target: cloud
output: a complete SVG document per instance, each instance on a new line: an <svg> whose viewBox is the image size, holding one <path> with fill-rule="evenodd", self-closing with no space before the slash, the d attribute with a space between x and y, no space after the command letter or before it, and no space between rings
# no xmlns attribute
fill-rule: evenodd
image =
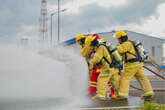
<svg viewBox="0 0 165 110"><path fill-rule="evenodd" d="M140 0L134 0L134 2L131 2L133 3L126 5L128 6L121 7L117 9L112 10L112 15L114 15L114 17L113 18L118 21L118 22L123 24L130 23L140 23L141 21L141 19L145 19L151 16L152 15L156 14L157 7L162 3L165 2L164 0L144 0L146 1Z"/></svg>
<svg viewBox="0 0 165 110"><path fill-rule="evenodd" d="M0 15L4 17L1 17L0 24L1 24L0 29L1 36L0 37L8 36L13 37L18 33L19 33L22 26L27 25L34 25L34 24L38 25L40 23L38 22L40 11L40 0L27 0L29 1L17 0L16 1L6 0L4 1L0 0L1 3L4 3L0 5L0 13L5 13Z"/></svg>
<svg viewBox="0 0 165 110"><path fill-rule="evenodd" d="M91 29L94 33L95 31L96 30L102 30L105 28L110 27L108 28L114 27L118 25L125 26L123 25L134 24L143 24L144 21L152 16L158 16L156 10L157 12L157 8L161 3L165 2L164 0L144 0L146 1L140 0L133 0L133 1L119 7L113 7L109 8L101 6L97 3L94 3L90 4L80 7L80 9L79 13L75 14L75 13L67 15L68 14L63 14L61 23L62 25L63 35L67 37L78 33L83 33L88 31L88 29ZM53 20L56 21L57 19Z"/></svg>
<svg viewBox="0 0 165 110"><path fill-rule="evenodd" d="M145 30L145 34L146 33L153 36L164 37L165 33L165 23L164 21L165 17L164 13L165 7L165 3L164 3L160 5L159 6L157 9L157 16L151 16L150 19L146 20L143 24L139 25L138 24L138 29L141 30Z"/></svg>
<svg viewBox="0 0 165 110"><path fill-rule="evenodd" d="M0 10L0 19L1 23L6 23L1 21L10 20L12 20L10 19L14 16L13 13L9 10Z"/></svg>
<svg viewBox="0 0 165 110"><path fill-rule="evenodd" d="M100 31L104 31L104 29L109 29L116 26L125 26L131 24L139 25L144 23L147 19L151 18L151 16L159 16L156 11L158 6L164 2L165 2L164 0L125 0L125 2L118 3L111 0L108 2L105 0L102 1L98 0L63 0L61 2L61 9L65 8L69 9L65 12L61 13L61 36L63 36L63 39L67 39L73 35L77 34L78 33L84 33L90 30L93 32ZM33 25L39 26L39 22L38 20L40 16L40 12L41 0L27 0L29 1L17 0L16 1L6 0L4 1L0 0L0 2L3 2L0 7L0 34L1 32L0 37L7 36L13 37L18 35L18 33L25 33L27 32L23 32L22 27L35 26ZM56 37L57 29L57 15L53 15L53 32L54 37ZM57 0L48 0L47 3L48 9L52 7L51 6L55 9L57 9ZM30 33L36 33L32 31L38 31L35 29L30 31L32 32ZM50 17L50 12L48 12L48 17ZM49 25L49 20L48 22L48 27ZM113 5L108 5L108 4L112 4Z"/></svg>
<svg viewBox="0 0 165 110"><path fill-rule="evenodd" d="M153 36L161 38L164 38L165 32L165 23L164 21L165 17L164 13L165 7L165 3L160 4L157 8L156 12L155 12L156 14L150 16L145 19L141 20L141 23L137 24L139 23L131 23L124 25L119 25L112 27L111 26L111 31L112 29L119 30L124 29L137 32Z"/></svg>

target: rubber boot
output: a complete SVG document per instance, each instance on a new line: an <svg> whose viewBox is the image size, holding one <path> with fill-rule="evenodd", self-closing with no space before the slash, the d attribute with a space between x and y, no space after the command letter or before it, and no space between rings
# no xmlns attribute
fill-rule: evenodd
<svg viewBox="0 0 165 110"><path fill-rule="evenodd" d="M117 96L113 97L110 97L116 100L127 100L127 97L121 96Z"/></svg>
<svg viewBox="0 0 165 110"><path fill-rule="evenodd" d="M88 96L92 96L91 97L96 95L96 87L89 87L88 92Z"/></svg>
<svg viewBox="0 0 165 110"><path fill-rule="evenodd" d="M140 99L143 99L147 101L149 101L153 99L153 95L146 96L145 97L143 93L140 97L142 98Z"/></svg>
<svg viewBox="0 0 165 110"><path fill-rule="evenodd" d="M105 101L107 99L105 98L100 98L96 96L93 96L91 99L94 101Z"/></svg>
<svg viewBox="0 0 165 110"><path fill-rule="evenodd" d="M88 96L92 96L96 95L96 87L97 79L99 74L100 73L95 71L98 69L95 69L91 71L89 84L88 95Z"/></svg>

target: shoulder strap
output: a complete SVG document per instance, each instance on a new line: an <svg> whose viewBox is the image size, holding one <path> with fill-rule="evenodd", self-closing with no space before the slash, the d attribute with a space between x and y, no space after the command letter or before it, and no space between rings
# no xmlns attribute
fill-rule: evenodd
<svg viewBox="0 0 165 110"><path fill-rule="evenodd" d="M120 69L122 69L121 65L120 65L116 62L115 61L112 55L112 52L116 51L115 50L115 49L111 51L110 51L106 45L104 43L103 46L105 46L108 51L109 54L112 60L111 64L106 57L103 57L103 59L110 65L108 66L112 68L113 67Z"/></svg>
<svg viewBox="0 0 165 110"><path fill-rule="evenodd" d="M99 44L99 46L98 47L102 45L102 46L106 47L107 50L111 58L112 58L112 56L108 48L105 44ZM105 60L110 66L111 64L106 57L103 57L104 61Z"/></svg>
<svg viewBox="0 0 165 110"><path fill-rule="evenodd" d="M130 52L126 52L125 55L125 62L131 62L140 61L141 58L139 53L137 49L137 46L134 45L133 41L130 41L133 46L135 50L136 54L134 54ZM128 60L127 57L127 53L132 55L136 57L137 58L133 59Z"/></svg>
<svg viewBox="0 0 165 110"><path fill-rule="evenodd" d="M103 58L110 66L110 62L106 59L108 58L103 57Z"/></svg>

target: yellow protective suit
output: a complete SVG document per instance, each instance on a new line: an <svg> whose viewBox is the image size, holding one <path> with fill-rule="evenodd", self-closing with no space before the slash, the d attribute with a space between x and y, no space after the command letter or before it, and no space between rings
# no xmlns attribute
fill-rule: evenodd
<svg viewBox="0 0 165 110"><path fill-rule="evenodd" d="M82 48L86 45L84 44L80 44L81 49L84 49Z"/></svg>
<svg viewBox="0 0 165 110"><path fill-rule="evenodd" d="M84 47L80 50L81 55L84 57L86 57L90 52L92 50L90 46L84 45L86 46L82 46Z"/></svg>
<svg viewBox="0 0 165 110"><path fill-rule="evenodd" d="M115 89L118 89L119 85L118 70L119 69L114 68L110 68L109 65L103 58L104 57L111 63L112 61L110 57L109 53L105 46L101 45L99 47L95 47L95 52L94 56L89 62L89 68L91 71L96 64L101 62L101 66L102 66L101 72L98 77L97 82L97 87L96 85L97 90L97 94L96 97L101 98L106 98L107 86L107 84L110 78L110 82L115 86Z"/></svg>
<svg viewBox="0 0 165 110"><path fill-rule="evenodd" d="M120 82L119 92L119 96L128 97L128 91L130 83L130 81L133 77L134 76L139 82L144 90L144 96L153 95L153 91L150 83L148 79L145 75L143 69L143 63L139 62L132 62L134 63L126 62L124 68L124 72L121 73ZM133 54L135 54L136 56L136 52L131 42L129 41L125 41L127 42L124 42L120 45L117 47L118 52L123 55L123 58L124 62L126 57L127 57L127 61L128 60L136 58ZM130 52L126 54L124 53L129 52ZM131 54L130 53L133 53Z"/></svg>

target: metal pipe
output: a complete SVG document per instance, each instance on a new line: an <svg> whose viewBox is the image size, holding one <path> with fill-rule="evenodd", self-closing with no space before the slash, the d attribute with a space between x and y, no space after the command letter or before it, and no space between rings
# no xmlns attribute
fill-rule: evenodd
<svg viewBox="0 0 165 110"><path fill-rule="evenodd" d="M52 17L54 14L52 12L51 16L50 25L50 35L51 37L50 38L51 42L50 42L52 46Z"/></svg>
<svg viewBox="0 0 165 110"><path fill-rule="evenodd" d="M60 0L58 0L58 44L60 41L60 11L59 13L60 9Z"/></svg>

